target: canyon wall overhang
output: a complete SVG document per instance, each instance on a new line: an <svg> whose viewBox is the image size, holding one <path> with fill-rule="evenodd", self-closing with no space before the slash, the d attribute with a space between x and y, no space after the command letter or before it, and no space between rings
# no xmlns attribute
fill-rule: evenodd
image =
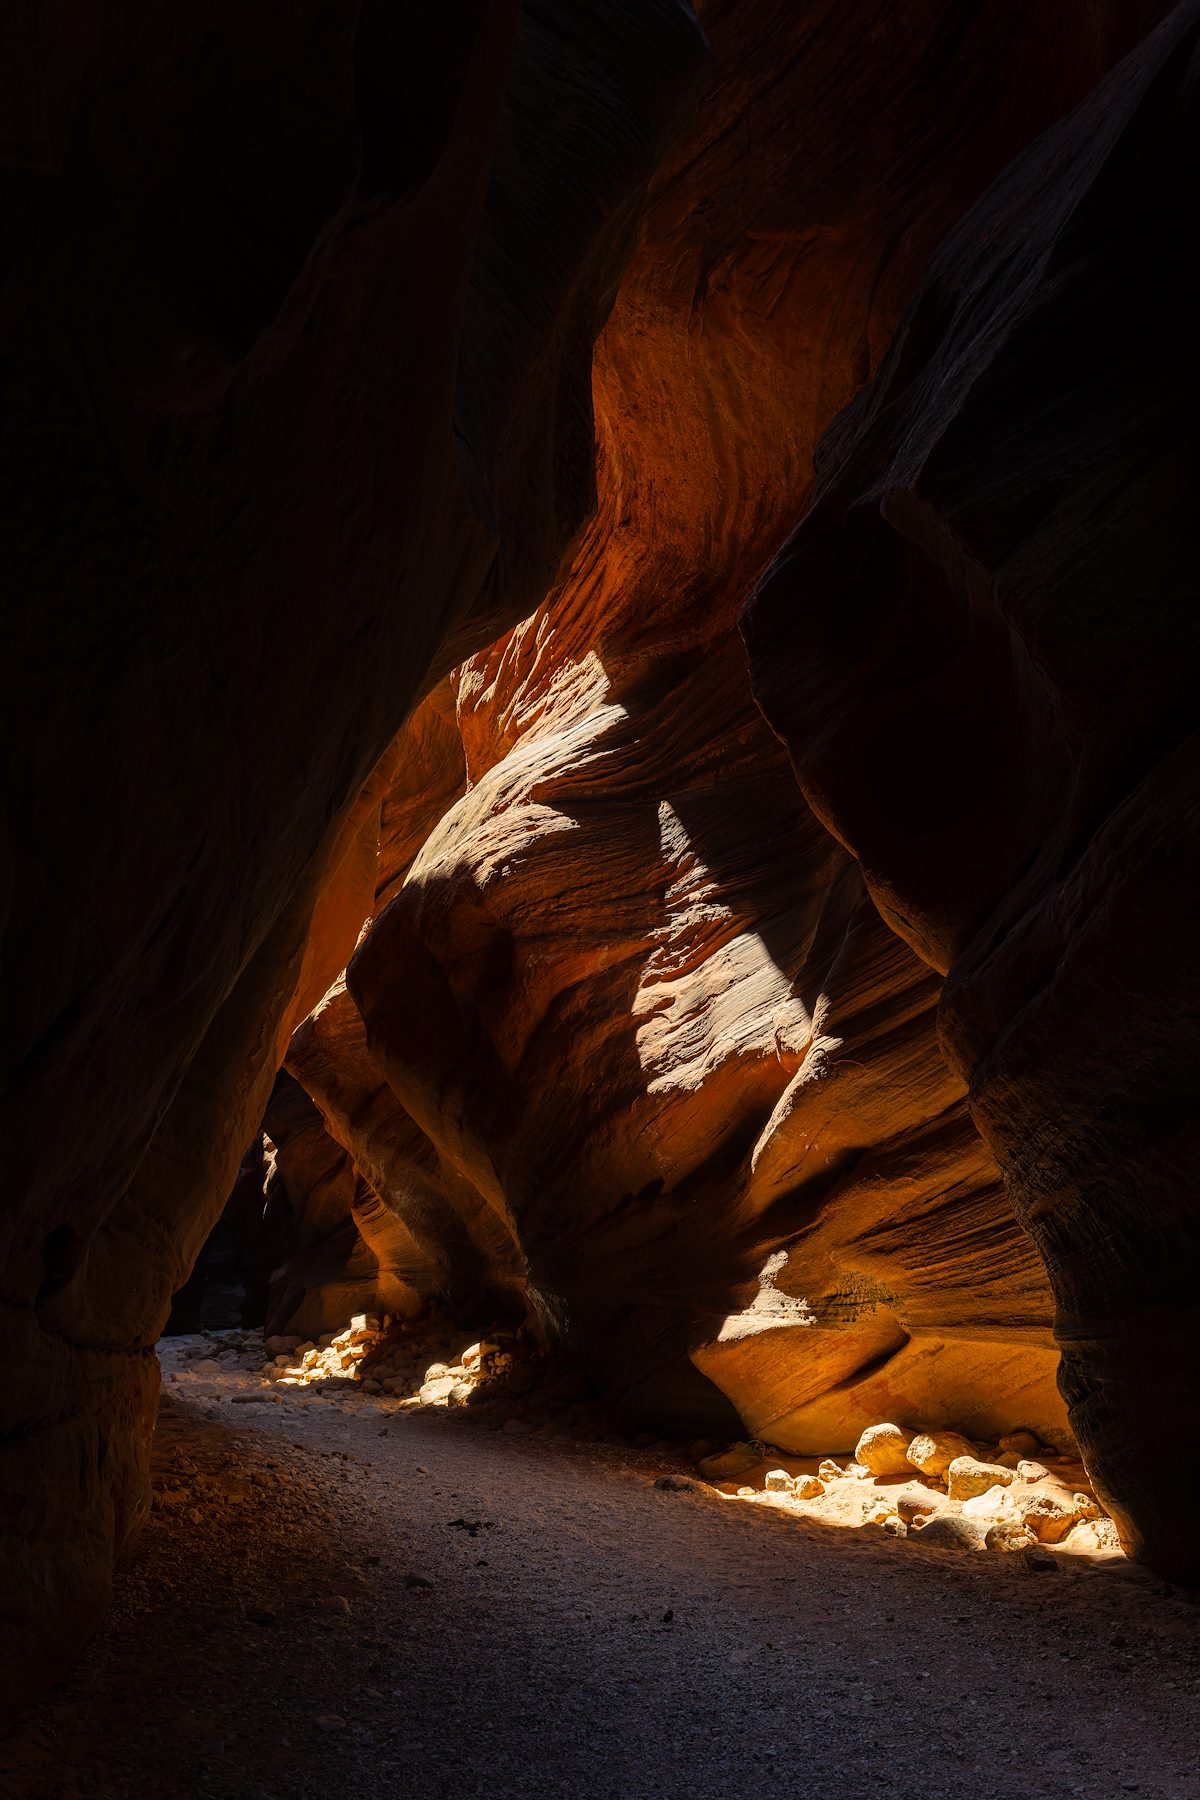
<svg viewBox="0 0 1200 1800"><path fill-rule="evenodd" d="M28 41L9 45L6 92L23 103L5 123L3 526L5 770L0 1316L7 1372L0 1412L5 1697L18 1700L98 1616L116 1547L145 1505L144 1455L157 1381L152 1344L259 1122L286 1039L344 963L372 903L380 798L373 772L413 706L441 674L537 603L594 506L590 356L632 242L644 188L706 65L701 31L679 0L584 0L566 10L536 0L338 7L156 9L130 4L22 10Z"/></svg>
<svg viewBox="0 0 1200 1800"><path fill-rule="evenodd" d="M939 253L877 377L828 433L813 507L760 589L744 621L757 695L815 812L857 860L880 913L931 969L946 973L939 1032L1017 1217L1037 1245L1054 1291L1063 1391L1089 1469L1130 1547L1168 1573L1197 1580L1194 1436L1185 1428L1200 1406L1200 1228L1194 1197L1200 1052L1200 970L1195 939L1200 801L1196 703L1200 637L1187 517L1196 474L1194 304L1178 265L1178 220L1194 215L1198 8L1176 9L1071 117L1036 141L971 213Z"/></svg>

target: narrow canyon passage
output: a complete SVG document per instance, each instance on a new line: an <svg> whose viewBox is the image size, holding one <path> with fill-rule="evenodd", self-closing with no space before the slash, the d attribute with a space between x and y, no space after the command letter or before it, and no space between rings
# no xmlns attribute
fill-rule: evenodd
<svg viewBox="0 0 1200 1800"><path fill-rule="evenodd" d="M750 1785L917 1796L1200 1796L1200 1208L1200 614L1195 597L1195 302L1180 263L1200 87L1200 0L803 0L370 0L156 7L16 7L4 168L0 452L0 1720L0 1800L337 1800L337 1796L724 1796Z"/></svg>
<svg viewBox="0 0 1200 1800"><path fill-rule="evenodd" d="M202 1378L166 1384L156 1447L156 1510L119 1576L115 1608L77 1669L0 1753L0 1792L9 1800L344 1800L361 1795L713 1798L741 1791L881 1792L896 1796L1112 1796L1130 1792L1174 1800L1200 1795L1200 1607L1134 1564L1071 1562L1037 1573L1020 1557L966 1557L871 1533L826 1529L724 1498L697 1481L680 1445L631 1446L474 1419L468 1409L387 1410L363 1395L291 1394L265 1398L253 1374L234 1371L206 1388Z"/></svg>

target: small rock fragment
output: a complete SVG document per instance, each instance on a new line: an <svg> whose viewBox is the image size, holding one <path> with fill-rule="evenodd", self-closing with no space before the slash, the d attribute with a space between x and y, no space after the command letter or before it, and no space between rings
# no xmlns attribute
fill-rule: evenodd
<svg viewBox="0 0 1200 1800"><path fill-rule="evenodd" d="M799 1475L792 1479L792 1493L803 1500L818 1497L825 1492L824 1482L816 1475L810 1473Z"/></svg>
<svg viewBox="0 0 1200 1800"><path fill-rule="evenodd" d="M791 1491L792 1483L791 1478L786 1470L780 1468L767 1471L764 1481L764 1490L770 1492L781 1492L786 1493Z"/></svg>

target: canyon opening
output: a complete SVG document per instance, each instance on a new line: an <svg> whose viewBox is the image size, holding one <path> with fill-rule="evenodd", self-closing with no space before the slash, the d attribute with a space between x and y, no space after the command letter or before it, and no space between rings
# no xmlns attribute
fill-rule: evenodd
<svg viewBox="0 0 1200 1800"><path fill-rule="evenodd" d="M840 0L299 0L165 8L60 0L3 21L3 820L0 826L0 1794L12 1800L719 1799L749 1787L948 1800L1200 1795L1200 1348L1197 595L1185 523L1194 507L1195 331L1185 223L1194 216L1200 0Z"/></svg>

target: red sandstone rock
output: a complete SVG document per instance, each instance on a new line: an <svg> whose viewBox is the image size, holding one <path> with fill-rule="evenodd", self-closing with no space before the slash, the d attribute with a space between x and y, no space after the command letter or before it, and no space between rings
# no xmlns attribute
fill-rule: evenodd
<svg viewBox="0 0 1200 1800"><path fill-rule="evenodd" d="M760 590L745 622L759 696L815 809L857 857L880 911L935 969L950 970L942 1005L942 1042L970 1088L971 1112L1001 1168L1014 1212L1040 1249L1055 1293L1063 1389L1091 1477L1134 1552L1181 1579L1200 1578L1191 1505L1194 1445L1166 1457L1200 1392L1195 1322L1200 1253L1190 1187L1197 1151L1200 979L1191 920L1197 874L1195 688L1200 661L1191 552L1182 529L1193 479L1192 307L1176 266L1176 221L1194 183L1194 159L1179 163L1197 57L1198 11L1179 7L1070 118L1029 147L941 250L877 379L829 433L813 508Z"/></svg>
<svg viewBox="0 0 1200 1800"><path fill-rule="evenodd" d="M781 753L754 708L733 623L741 597L803 503L817 434L867 373L939 234L1027 134L1080 94L1116 45L1107 33L1061 58L1062 16L1014 39L1010 13L987 9L950 52L943 7L883 22L863 63L861 20L844 10L814 33L767 5L708 11L717 77L689 140L651 195L641 251L629 270L595 359L601 506L567 583L528 620L457 672L457 715L471 787L430 836L399 893L362 942L348 974L367 1032L353 1047L354 1095L372 1092L371 1061L430 1144L425 1166L458 1176L451 1202L476 1243L481 1218L519 1252L535 1313L574 1342L596 1376L632 1415L716 1430L732 1400L752 1430L794 1449L847 1447L880 1416L994 1432L1029 1416L1051 1439L1064 1434L1045 1276L1009 1209L934 1037L938 983L880 922L846 856L794 794ZM405 1133L392 1179L386 1146L372 1173L379 1192L403 1211L413 1151ZM329 1096L336 1033L353 1031L340 996L315 1090Z"/></svg>
<svg viewBox="0 0 1200 1800"><path fill-rule="evenodd" d="M945 883L945 849L919 831L902 848L922 874L905 924L906 873L864 857L868 885L909 945L882 930L822 789L801 797L750 696L734 622L738 601L802 510L818 435L872 371L938 240L1029 136L1077 100L1156 9L1075 4L1015 21L1005 5L796 10L778 0L705 6L717 74L686 147L657 176L640 246L595 366L600 497L595 522L591 348L637 234L642 194L700 66L695 24L674 0L544 5L410 11L402 39L383 8L302 10L288 27L221 2L202 20L119 16L31 67L27 136L17 136L4 331L13 384L3 449L13 638L26 652L0 713L12 747L5 865L3 1325L8 1373L0 1456L11 1699L58 1667L103 1603L112 1551L142 1507L155 1334L263 1112L287 1029L341 962L365 901L389 902L350 968L366 1034L335 992L289 1053L321 1100L325 1188L296 1157L303 1230L323 1219L346 1252L294 1256L296 1293L325 1295L346 1267L510 1290L519 1284L634 1412L732 1422L729 1399L781 1432L827 1431L830 1385L853 1377L870 1422L921 1396L920 1352L941 1344L959 1407L1004 1404L1045 1432L1046 1290L933 1041L938 969L968 945L1016 848L1064 813L1022 784L1043 765L1066 779L1056 730L1076 728L1073 689L1014 724L1013 701L1039 691L1020 655L995 688L965 682L973 723L1006 721L1019 768L995 770L953 849L979 916L962 916ZM1023 1119L1049 1148L1070 1086L1006 1069L975 1112L1010 1169ZM442 694L417 755L472 784L431 830L421 785L385 757L419 699L457 664L455 729ZM924 738L860 748L892 776L881 818L893 833ZM1082 1282L1059 1281L1081 1322L1075 1372L1111 1361ZM1068 893L1033 933L1035 965L1075 941ZM965 1006L962 1043L1012 1014L991 992ZM1137 936L1138 892L1118 896L1106 948ZM903 680L962 605L952 598L899 664ZM1160 1203L1167 1263L1183 1236L1165 1169ZM954 294L921 315L916 345L940 343ZM368 865L382 787L379 831L408 885ZM1098 757L1093 809L1131 751ZM1156 1314L1139 1380L1160 1367L1161 1300ZM1163 700L1136 687L1141 731ZM1038 1071L1078 1041L1053 1032ZM1165 863L1169 831L1137 843Z"/></svg>

